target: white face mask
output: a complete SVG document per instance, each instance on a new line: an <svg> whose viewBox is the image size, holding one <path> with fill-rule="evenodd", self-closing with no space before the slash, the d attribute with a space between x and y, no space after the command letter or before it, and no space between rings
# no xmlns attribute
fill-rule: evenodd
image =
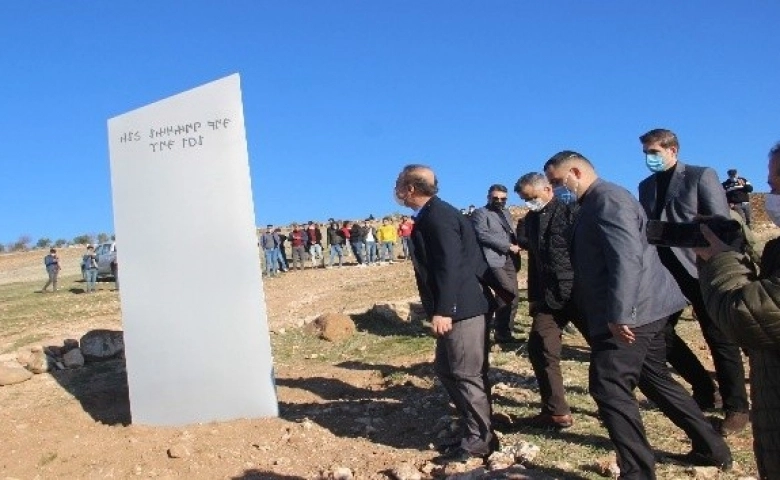
<svg viewBox="0 0 780 480"><path fill-rule="evenodd" d="M776 226L780 226L780 194L765 194L765 210L767 214L772 221Z"/></svg>
<svg viewBox="0 0 780 480"><path fill-rule="evenodd" d="M545 207L547 203L538 198L534 199L525 201L526 206L528 207L530 211L534 211L535 212L539 211Z"/></svg>

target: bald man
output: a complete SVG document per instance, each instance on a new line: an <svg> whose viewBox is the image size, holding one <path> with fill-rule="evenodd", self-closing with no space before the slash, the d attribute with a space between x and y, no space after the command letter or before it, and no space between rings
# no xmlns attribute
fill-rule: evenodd
<svg viewBox="0 0 780 480"><path fill-rule="evenodd" d="M481 286L480 279L488 270L471 223L456 209L436 196L438 189L436 177L430 168L422 165L407 165L399 175L395 187L397 202L416 211L415 226L412 235L412 257L419 293L436 339L435 370L461 417L462 436L454 441L440 447L441 456L436 459L437 463L466 462L473 458L486 459L499 445L491 426L490 386L487 379L488 357L487 315L490 304L490 294Z"/></svg>
<svg viewBox="0 0 780 480"><path fill-rule="evenodd" d="M578 217L573 225L571 251L575 282L574 299L587 324L591 346L589 389L616 450L621 479L655 479L655 456L646 436L634 391L637 386L675 425L684 430L691 440L692 451L674 458L686 464L711 465L724 470L731 468L732 460L729 448L705 417L691 396L672 378L667 364L664 330L668 318L686 305L686 300L669 272L660 261L656 250L646 239L646 215L638 201L624 188L600 179L590 161L576 151L562 151L550 158L544 167L547 178L554 187L566 187L579 204Z"/></svg>

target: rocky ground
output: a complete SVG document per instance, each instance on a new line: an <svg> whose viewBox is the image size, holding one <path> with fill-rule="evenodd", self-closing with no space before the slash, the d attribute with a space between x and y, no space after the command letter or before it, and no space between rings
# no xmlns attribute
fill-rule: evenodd
<svg viewBox="0 0 780 480"><path fill-rule="evenodd" d="M431 370L432 342L421 324L381 313L408 309L416 298L410 264L401 262L380 267L307 270L289 273L265 283L281 413L279 418L245 420L171 428L142 426L131 423L124 361L120 357L40 374L22 383L0 388L0 479L95 478L311 479L316 478L430 478L450 475L454 478L595 478L611 475L609 443L586 390L587 354L584 342L576 335L568 338L564 367L578 424L563 434L542 431L510 432L503 437L504 452L493 459L490 474L471 464L466 474L440 470L429 461L436 455L430 446L448 436L451 426L450 410ZM6 361L33 346L63 345L65 340L99 328L121 330L121 316L118 295L111 282L101 282L97 295L81 295L77 272L80 249L63 249L65 275L61 291L55 294L34 293L45 280L40 252L0 256L0 351ZM497 411L512 415L534 413L538 407L538 392L522 348L516 351L491 352ZM751 435L747 432L729 439L739 465L729 474L665 464L659 466L659 478L747 478L755 474L750 451ZM685 452L688 448L681 433L652 409L647 410L648 433L659 451ZM356 325L356 332L337 342L323 341L309 325L319 314L346 314ZM686 335L709 364L709 359L691 322L685 322ZM521 329L527 330L527 318L521 318ZM371 310L375 304L391 304L383 308Z"/></svg>

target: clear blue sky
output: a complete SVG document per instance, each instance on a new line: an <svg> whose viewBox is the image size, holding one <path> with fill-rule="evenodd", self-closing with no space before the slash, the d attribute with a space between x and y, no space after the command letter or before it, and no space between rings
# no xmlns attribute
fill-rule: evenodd
<svg viewBox="0 0 780 480"><path fill-rule="evenodd" d="M780 2L670 1L421 1L417 0L369 1L85 1L49 2L32 0L3 2L0 11L2 91L0 106L0 242L9 243L22 234L70 239L80 233L113 232L106 122L109 118L232 73L241 74L257 224L330 218L359 218L401 210L392 200L392 185L401 166L415 161L432 165L439 176L442 197L458 206L484 203L487 185L498 182L510 187L521 174L539 169L545 160L561 149L575 149L592 159L601 175L632 190L647 173L637 137L651 128L666 127L679 133L682 161L713 166L723 178L728 167L736 167L762 191L766 191L766 152L780 137Z"/></svg>

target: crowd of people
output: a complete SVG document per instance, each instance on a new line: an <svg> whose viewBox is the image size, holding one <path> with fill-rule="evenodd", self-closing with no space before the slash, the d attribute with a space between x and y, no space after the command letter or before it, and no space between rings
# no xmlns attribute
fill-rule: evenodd
<svg viewBox="0 0 780 480"><path fill-rule="evenodd" d="M590 345L589 390L615 450L621 479L654 479L656 458L645 430L635 392L637 388L690 439L690 452L671 458L685 464L731 469L733 460L726 438L745 429L753 416L754 451L761 479L780 479L780 238L768 242L758 263L746 248L724 243L705 224L699 227L709 246L685 248L652 244L647 239L648 220L685 224L703 217L736 218L746 233L753 222L749 194L754 187L733 168L723 183L711 167L686 164L679 159L680 142L671 130L654 129L639 137L644 163L650 173L638 186L637 195L600 177L593 162L577 151L563 150L517 180L513 189L529 210L517 224L507 210L508 188L499 182L488 187L485 206L459 210L438 197L439 186L433 169L423 165L407 165L394 184L397 202L415 212L396 223L392 218L338 221L331 218L324 227L310 220L307 225L293 224L288 232L269 224L259 240L268 278L293 269L342 267L348 255L361 268L411 259L421 300L436 340L434 368L462 420L459 435L438 445L440 464L486 458L500 446L493 421L488 356L490 341L507 346L521 342L513 334L519 302L518 277L521 250L528 253L528 302L532 324L526 347L539 387L541 410L534 416L513 419L512 426L564 430L576 423L566 399L560 363L564 328L572 324ZM684 308L691 306L715 365L715 381L675 328ZM771 193L766 196L766 213L780 227L780 142L769 151L768 177ZM56 289L60 265L55 248L43 259L49 278L42 290ZM91 245L83 258L87 292L94 291L98 265ZM752 386L748 400L742 349L750 361ZM691 387L692 395L671 376L672 368ZM722 409L723 415L712 422L703 412Z"/></svg>
<svg viewBox="0 0 780 480"><path fill-rule="evenodd" d="M751 363L753 431L758 468L761 479L780 478L780 346L780 260L777 239L766 245L759 269L743 247L721 242L704 224L700 227L709 247L683 248L651 244L646 236L648 220L685 224L707 216L739 219L745 232L752 222L749 206L750 183L732 170L722 184L711 167L689 165L679 160L680 142L672 131L657 128L639 137L648 177L638 185L638 198L624 188L599 177L594 163L576 151L560 151L540 166L540 171L523 174L513 187L530 211L515 228L506 209L507 188L499 183L489 186L486 206L462 212L438 197L439 186L433 169L423 165L406 165L395 182L397 202L415 211L411 254L421 300L436 338L435 370L461 418L460 435L439 445L439 463L461 462L486 457L499 446L492 417L488 356L491 329L495 343L514 343L513 323L517 308L517 275L521 249L528 251L528 297L532 326L527 349L539 386L542 407L537 415L515 419L511 428L527 426L563 430L576 422L567 403L560 367L563 328L571 322L590 344L589 390L615 449L621 479L655 479L655 458L634 392L637 388L691 440L687 454L669 456L678 463L730 469L734 463L726 439L751 423L741 347ZM674 328L681 313L691 304L715 367L716 382ZM780 143L769 152L769 181L772 191L766 198L766 211L773 221L780 226ZM692 389L692 395L671 376L672 367ZM703 412L721 409L724 415L707 418Z"/></svg>
<svg viewBox="0 0 780 480"><path fill-rule="evenodd" d="M405 261L410 259L410 237L415 222L407 216L402 216L397 225L391 217L385 217L379 223L371 217L361 221L341 221L330 218L324 232L320 224L310 220L305 227L294 222L286 233L280 228L268 224L265 232L261 234L259 244L264 256L264 276L275 277L281 272L306 269L307 265L311 268L326 268L341 267L345 265L345 258L354 256L356 266L361 268L391 264L400 258L395 251L397 246L401 247L400 257Z"/></svg>

